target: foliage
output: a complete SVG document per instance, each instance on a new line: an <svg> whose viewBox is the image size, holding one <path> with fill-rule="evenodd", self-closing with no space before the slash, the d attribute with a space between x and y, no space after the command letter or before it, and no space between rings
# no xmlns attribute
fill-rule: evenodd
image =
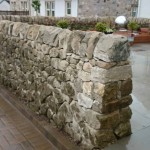
<svg viewBox="0 0 150 150"><path fill-rule="evenodd" d="M57 22L57 26L60 27L64 29L64 28L68 28L69 26L69 22L66 20L61 20Z"/></svg>
<svg viewBox="0 0 150 150"><path fill-rule="evenodd" d="M105 32L107 28L108 28L106 24L101 22L98 22L95 27L97 31L101 32Z"/></svg>
<svg viewBox="0 0 150 150"><path fill-rule="evenodd" d="M40 11L40 7L41 5L39 0L33 0L32 2L32 6L38 15L38 11Z"/></svg>
<svg viewBox="0 0 150 150"><path fill-rule="evenodd" d="M110 28L106 28L105 33L113 33L113 29Z"/></svg>
<svg viewBox="0 0 150 150"><path fill-rule="evenodd" d="M133 31L133 30L137 31L140 27L139 24L133 21L132 21L128 23L127 27L131 30Z"/></svg>

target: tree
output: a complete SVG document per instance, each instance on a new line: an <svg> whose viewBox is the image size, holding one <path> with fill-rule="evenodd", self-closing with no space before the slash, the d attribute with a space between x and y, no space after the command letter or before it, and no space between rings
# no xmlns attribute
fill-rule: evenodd
<svg viewBox="0 0 150 150"><path fill-rule="evenodd" d="M36 15L38 15L39 10L40 12L40 7L41 5L39 0L33 0L32 2L32 6L36 12Z"/></svg>

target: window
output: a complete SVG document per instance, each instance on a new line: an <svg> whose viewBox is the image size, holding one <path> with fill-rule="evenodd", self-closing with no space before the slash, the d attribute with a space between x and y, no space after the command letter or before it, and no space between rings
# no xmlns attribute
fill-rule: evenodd
<svg viewBox="0 0 150 150"><path fill-rule="evenodd" d="M44 4L46 5L46 15L49 16L55 16L55 2L53 1L48 1Z"/></svg>
<svg viewBox="0 0 150 150"><path fill-rule="evenodd" d="M27 1L21 1L21 10L24 11L28 11L28 6Z"/></svg>
<svg viewBox="0 0 150 150"><path fill-rule="evenodd" d="M14 11L16 10L16 2L11 2L11 10Z"/></svg>
<svg viewBox="0 0 150 150"><path fill-rule="evenodd" d="M66 15L71 15L71 1L66 1L65 3L66 11Z"/></svg>
<svg viewBox="0 0 150 150"><path fill-rule="evenodd" d="M132 10L131 14L132 12L131 16L132 14L132 17L136 17L137 15L137 7L133 7Z"/></svg>

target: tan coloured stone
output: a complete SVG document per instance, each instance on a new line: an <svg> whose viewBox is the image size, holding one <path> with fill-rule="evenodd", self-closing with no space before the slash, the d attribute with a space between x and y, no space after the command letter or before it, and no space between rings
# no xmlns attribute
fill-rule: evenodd
<svg viewBox="0 0 150 150"><path fill-rule="evenodd" d="M84 63L83 68L83 70L90 73L92 68L92 65L88 62L86 63Z"/></svg>
<svg viewBox="0 0 150 150"><path fill-rule="evenodd" d="M109 63L102 61L98 60L100 61L96 61L96 65L101 68L108 69L109 69L116 65L116 63L114 62Z"/></svg>
<svg viewBox="0 0 150 150"><path fill-rule="evenodd" d="M93 87L93 83L91 82L83 82L83 93L88 94L86 95L91 95L92 93Z"/></svg>
<svg viewBox="0 0 150 150"><path fill-rule="evenodd" d="M125 65L127 66L122 66L114 67L108 70L96 67L93 67L91 71L91 79L94 81L98 81L102 83L106 83L111 82L122 80L127 80L127 79L132 77L132 75L131 66L129 65Z"/></svg>

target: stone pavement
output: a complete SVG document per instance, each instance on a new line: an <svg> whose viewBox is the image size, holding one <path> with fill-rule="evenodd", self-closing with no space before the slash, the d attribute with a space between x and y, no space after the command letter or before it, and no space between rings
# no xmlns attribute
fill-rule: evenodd
<svg viewBox="0 0 150 150"><path fill-rule="evenodd" d="M105 148L105 150L150 150L150 44L136 44L131 47L131 54L130 58L132 63L133 79L133 93L132 91L133 102L131 106L133 115L131 120L132 130L133 134L120 140L115 144L108 146L110 147Z"/></svg>
<svg viewBox="0 0 150 150"><path fill-rule="evenodd" d="M28 119L27 119L17 110L9 103L4 100L0 94L0 150L56 150L56 149L40 132L32 125Z"/></svg>

